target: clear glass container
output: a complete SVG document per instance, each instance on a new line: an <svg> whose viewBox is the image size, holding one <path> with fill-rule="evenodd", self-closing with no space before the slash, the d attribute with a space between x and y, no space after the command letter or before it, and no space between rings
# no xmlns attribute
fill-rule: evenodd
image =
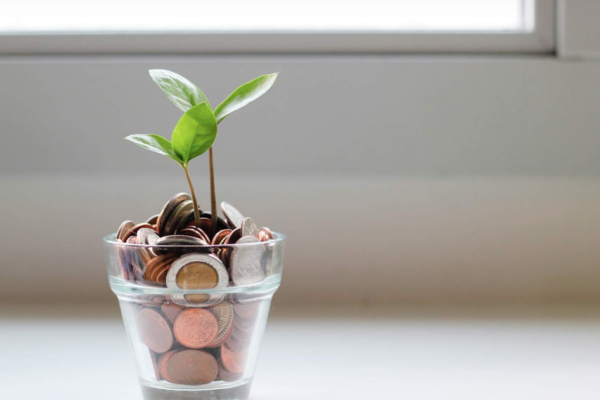
<svg viewBox="0 0 600 400"><path fill-rule="evenodd" d="M244 399L248 397L261 342L268 316L272 297L280 284L283 265L284 235L273 232L273 239L267 241L226 245L142 245L119 242L114 234L104 238L109 284L119 301L124 323L135 360L144 400L182 399L213 400Z"/></svg>

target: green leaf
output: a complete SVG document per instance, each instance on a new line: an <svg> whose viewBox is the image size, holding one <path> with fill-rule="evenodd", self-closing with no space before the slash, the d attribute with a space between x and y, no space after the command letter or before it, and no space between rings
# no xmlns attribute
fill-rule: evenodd
<svg viewBox="0 0 600 400"><path fill-rule="evenodd" d="M213 112L206 103L202 103L193 107L184 114L178 122L172 134L171 138L174 152L185 163L202 154L210 148L216 139L217 131L217 123Z"/></svg>
<svg viewBox="0 0 600 400"><path fill-rule="evenodd" d="M218 123L228 115L250 103L258 98L268 91L274 83L277 77L277 72L272 74L264 75L242 85L229 95L215 110L215 115Z"/></svg>
<svg viewBox="0 0 600 400"><path fill-rule="evenodd" d="M183 162L175 153L172 146L170 141L158 135L152 134L136 134L125 137L127 138L124 139L130 141L143 148L166 156L182 164Z"/></svg>
<svg viewBox="0 0 600 400"><path fill-rule="evenodd" d="M149 71L151 77L154 81L173 103L184 112L197 105L204 102L210 107L208 100L204 93L196 86L191 82L179 74L166 70L154 69Z"/></svg>

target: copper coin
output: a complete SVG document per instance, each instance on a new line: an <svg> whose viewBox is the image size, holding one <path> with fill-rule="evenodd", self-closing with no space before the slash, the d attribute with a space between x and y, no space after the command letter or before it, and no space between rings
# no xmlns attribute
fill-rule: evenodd
<svg viewBox="0 0 600 400"><path fill-rule="evenodd" d="M239 380L243 377L243 373L233 373L229 371L222 366L220 363L219 368L219 373L218 378L222 380L227 382L231 382Z"/></svg>
<svg viewBox="0 0 600 400"><path fill-rule="evenodd" d="M264 242L268 241L269 239L267 235L264 231L259 231L258 236L259 241Z"/></svg>
<svg viewBox="0 0 600 400"><path fill-rule="evenodd" d="M241 229L239 228L235 228L228 237L227 242L226 240L225 244L234 244L242 237L241 234Z"/></svg>
<svg viewBox="0 0 600 400"><path fill-rule="evenodd" d="M162 305L161 310L163 314L167 317L171 323L174 323L177 317L182 311L186 309L186 307L173 303L166 303Z"/></svg>
<svg viewBox="0 0 600 400"><path fill-rule="evenodd" d="M221 217L217 216L217 231L219 230L226 229L230 228L229 224L223 219ZM204 218L208 219L212 221L212 213L209 211L205 212L203 212L200 216L200 218Z"/></svg>
<svg viewBox="0 0 600 400"><path fill-rule="evenodd" d="M159 215L159 213L148 218L146 222L151 225L156 225Z"/></svg>
<svg viewBox="0 0 600 400"><path fill-rule="evenodd" d="M261 229L260 227L259 233L262 232L267 235L267 236L269 239L270 240L274 239L274 237L271 230L267 227L262 227Z"/></svg>
<svg viewBox="0 0 600 400"><path fill-rule="evenodd" d="M130 237L137 234L138 230L144 228L152 229L152 225L151 225L147 223L142 223L134 226L130 228L130 230L123 236L123 240L126 241ZM136 244L144 244L142 243L136 242L138 243Z"/></svg>
<svg viewBox="0 0 600 400"><path fill-rule="evenodd" d="M244 350L232 351L226 344L221 347L221 362L224 368L230 372L235 373L243 373L245 366L248 353Z"/></svg>
<svg viewBox="0 0 600 400"><path fill-rule="evenodd" d="M210 237L212 237L212 223L211 219L201 217L198 221L198 224L196 225L194 220L192 223L193 224L204 232Z"/></svg>
<svg viewBox="0 0 600 400"><path fill-rule="evenodd" d="M148 280L156 282L156 278L160 272L162 270L166 268L168 269L173 262L178 258L178 255L170 254L166 254L164 255L160 255L150 260L146 266L144 273L144 278Z"/></svg>
<svg viewBox="0 0 600 400"><path fill-rule="evenodd" d="M216 359L210 354L204 351L194 350L182 350L174 354L165 361L166 367L166 379L171 383L187 385L200 385L209 383L215 380L219 371Z"/></svg>
<svg viewBox="0 0 600 400"><path fill-rule="evenodd" d="M183 345L189 348L199 349L205 347L213 341L217 335L219 326L216 317L209 311L201 309L187 309L179 314L175 321L173 328L173 332L178 341Z"/></svg>
<svg viewBox="0 0 600 400"><path fill-rule="evenodd" d="M231 229L223 229L216 233L212 240L211 244L214 245L220 244L222 240L226 238L232 231Z"/></svg>
<svg viewBox="0 0 600 400"><path fill-rule="evenodd" d="M243 351L248 348L249 342L240 340L231 335L224 343L221 347L228 347L230 350L235 351Z"/></svg>
<svg viewBox="0 0 600 400"><path fill-rule="evenodd" d="M176 350L165 353L161 356L158 361L159 372L163 379L164 379L170 382L171 381L168 375L168 372L167 367L169 359L176 353L181 350Z"/></svg>
<svg viewBox="0 0 600 400"><path fill-rule="evenodd" d="M123 236L136 224L132 221L127 220L122 223L119 227L117 231L117 239L124 241Z"/></svg>
<svg viewBox="0 0 600 400"><path fill-rule="evenodd" d="M157 231L161 237L163 235L164 229L168 218L172 212L180 203L186 200L191 200L191 196L185 193L178 193L169 200L164 206L160 213L156 223L157 227Z"/></svg>
<svg viewBox="0 0 600 400"><path fill-rule="evenodd" d="M193 226L191 227L187 227L178 232L178 235L184 235L194 237L203 240L210 244L210 240L207 234L201 229L197 227Z"/></svg>
<svg viewBox="0 0 600 400"><path fill-rule="evenodd" d="M155 310L148 308L144 308L137 314L137 325L141 341L153 351L157 353L163 353L169 350L173 344L173 336L169 324L163 316Z"/></svg>
<svg viewBox="0 0 600 400"><path fill-rule="evenodd" d="M163 269L159 270L159 272L156 276L155 282L162 284L166 284L166 279L170 266L165 266Z"/></svg>
<svg viewBox="0 0 600 400"><path fill-rule="evenodd" d="M156 353L149 349L148 351L149 351L150 356L154 371L156 380L159 381L161 378L160 372L158 366L157 353Z"/></svg>

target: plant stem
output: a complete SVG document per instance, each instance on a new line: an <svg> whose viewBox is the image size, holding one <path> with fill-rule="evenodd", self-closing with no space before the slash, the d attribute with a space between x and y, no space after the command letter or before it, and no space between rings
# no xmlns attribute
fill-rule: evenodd
<svg viewBox="0 0 600 400"><path fill-rule="evenodd" d="M213 150L212 145L209 149L209 164L210 180L211 202L212 232L213 236L216 234L218 227L217 228L218 222L218 213L217 208L215 184L214 173L213 154Z"/></svg>
<svg viewBox="0 0 600 400"><path fill-rule="evenodd" d="M196 226L199 226L199 218L200 220L199 212L199 208L196 197L194 189L189 173L189 168L187 163L184 165L182 165L183 169L184 169L189 186L191 193L193 203L194 211L194 217Z"/></svg>

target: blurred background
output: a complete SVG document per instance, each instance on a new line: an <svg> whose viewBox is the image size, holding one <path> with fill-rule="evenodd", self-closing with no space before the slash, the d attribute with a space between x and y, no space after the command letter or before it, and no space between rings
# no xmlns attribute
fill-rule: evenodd
<svg viewBox="0 0 600 400"><path fill-rule="evenodd" d="M215 146L217 201L229 201L261 225L288 234L283 283L274 300L272 323L267 329L264 360L259 363L254 398L361 398L390 393L384 379L400 379L410 397L505 398L516 394L537 398L598 398L600 365L600 135L600 27L600 3L593 0L492 0L252 1L206 2L178 0L60 1L5 1L0 19L0 254L1 338L16 347L0 349L13 366L0 368L13 395L26 386L25 372L30 327L47 331L73 357L64 372L92 368L79 380L86 384L102 373L110 383L98 396L122 392L120 398L137 398L132 369L115 298L108 287L101 239L129 218L139 223L157 212L174 193L188 190L183 173L170 161L121 140L131 133L155 133L168 137L180 114L147 76L150 68L174 70L196 83L215 104L240 84L266 73L281 73L270 93L222 123ZM353 360L337 341L339 329L370 337L369 352L394 353L392 366L376 356L344 374L330 372ZM279 372L306 353L285 356L290 326L305 345L330 350L326 363L305 365L289 376ZM95 346L123 349L92 367L76 357L88 351L90 343L65 343L65 326L95 338ZM209 209L208 159L202 156L190 165L201 207ZM32 373L52 387L47 364L42 362ZM362 389L344 387L354 372L368 381ZM291 375L307 383L296 393L285 393Z"/></svg>

